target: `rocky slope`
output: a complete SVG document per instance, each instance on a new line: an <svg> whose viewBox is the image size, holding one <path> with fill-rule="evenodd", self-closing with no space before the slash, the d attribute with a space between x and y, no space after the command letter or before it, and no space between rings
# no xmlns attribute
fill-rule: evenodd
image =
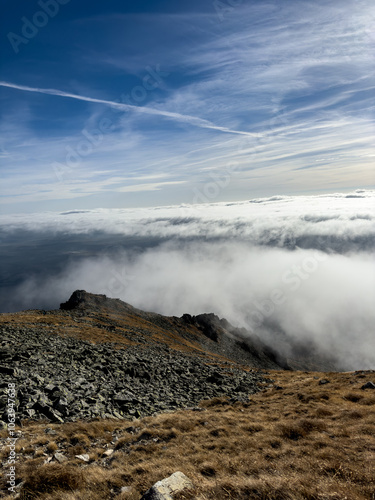
<svg viewBox="0 0 375 500"><path fill-rule="evenodd" d="M28 311L0 316L0 350L1 360L0 371L2 375L0 417L3 421L7 421L5 389L8 383L16 383L16 413L18 420L47 418L59 422L98 417L132 418L183 407L191 407L203 399L226 395L239 401L258 390L258 384L265 380L259 369L279 369L284 366L274 353L255 338L246 340L227 322L209 314L168 318L157 314L140 311L121 301L77 290L59 311Z"/></svg>

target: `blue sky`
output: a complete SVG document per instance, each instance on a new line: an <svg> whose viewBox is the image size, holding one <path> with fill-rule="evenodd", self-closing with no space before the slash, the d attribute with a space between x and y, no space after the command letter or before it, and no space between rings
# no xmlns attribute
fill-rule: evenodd
<svg viewBox="0 0 375 500"><path fill-rule="evenodd" d="M115 1L55 0L25 1L2 1L1 29L0 140L2 211L7 213L62 210L77 208L119 208L241 200L278 194L301 194L343 191L374 187L374 33L375 7L371 0L279 1Z"/></svg>

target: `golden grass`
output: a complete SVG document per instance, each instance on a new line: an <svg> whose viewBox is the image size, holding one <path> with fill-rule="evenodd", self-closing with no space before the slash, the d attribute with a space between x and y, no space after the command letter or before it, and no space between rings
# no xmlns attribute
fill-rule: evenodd
<svg viewBox="0 0 375 500"><path fill-rule="evenodd" d="M207 500L216 499L313 500L369 500L375 498L375 400L370 391L361 391L360 386L373 378L373 374L335 373L270 372L269 376L283 389L270 388L250 397L249 402L231 404L224 398L201 402L201 411L185 410L127 422L111 420L47 425L53 432L45 433L46 424L24 423L18 449L17 478L24 481L21 491L21 499L82 500L126 499L137 500L152 484L178 470L186 474L194 483L195 491L178 494L176 500L190 499ZM44 463L57 449L70 459L65 463ZM87 452L91 459L87 463L74 456ZM319 385L319 379L324 377L330 380L329 386ZM121 493L122 486L131 487L129 491ZM113 454L103 454L108 449L114 449Z"/></svg>

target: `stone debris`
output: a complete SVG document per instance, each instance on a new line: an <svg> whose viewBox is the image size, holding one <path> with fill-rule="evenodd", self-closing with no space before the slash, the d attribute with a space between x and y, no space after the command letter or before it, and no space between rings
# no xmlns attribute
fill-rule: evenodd
<svg viewBox="0 0 375 500"><path fill-rule="evenodd" d="M136 345L117 350L113 344L95 344L74 338L48 334L43 328L30 324L27 329L20 329L16 325L8 324L1 327L1 335L0 350L5 354L4 359L14 370L13 376L3 372L0 388L6 388L8 383L14 383L16 388L15 410L17 419L37 420L44 419L54 422L63 422L99 418L134 419L180 408L195 407L203 399L226 396L239 401L247 400L249 395L259 391L259 383L264 381L264 374L256 371L245 371L233 363L222 362L206 364L202 358L192 354L173 350L162 344L149 344L147 348ZM6 402L4 397L0 402L0 426L7 421ZM53 435L53 429L46 428L46 433Z"/></svg>
<svg viewBox="0 0 375 500"><path fill-rule="evenodd" d="M121 494L125 493L129 493L128 494L132 492L133 490L134 489L130 486L125 486L121 488L120 492Z"/></svg>
<svg viewBox="0 0 375 500"><path fill-rule="evenodd" d="M177 471L169 477L160 481L156 483L142 496L141 500L172 500L176 494L186 490L193 489L194 486L190 479L180 471Z"/></svg>

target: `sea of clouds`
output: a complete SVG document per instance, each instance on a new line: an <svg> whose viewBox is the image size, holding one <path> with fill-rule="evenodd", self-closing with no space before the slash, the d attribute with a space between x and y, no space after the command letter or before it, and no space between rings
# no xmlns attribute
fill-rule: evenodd
<svg viewBox="0 0 375 500"><path fill-rule="evenodd" d="M312 342L336 357L349 369L375 368L375 273L374 258L375 236L375 191L358 190L353 193L290 197L282 196L239 202L138 209L124 209L72 210L68 212L4 216L1 228L4 258L2 264L1 312L33 308L57 308L76 288L119 298L139 308L174 316L212 312L229 320L233 325L246 328L270 344L280 332L302 343Z"/></svg>

